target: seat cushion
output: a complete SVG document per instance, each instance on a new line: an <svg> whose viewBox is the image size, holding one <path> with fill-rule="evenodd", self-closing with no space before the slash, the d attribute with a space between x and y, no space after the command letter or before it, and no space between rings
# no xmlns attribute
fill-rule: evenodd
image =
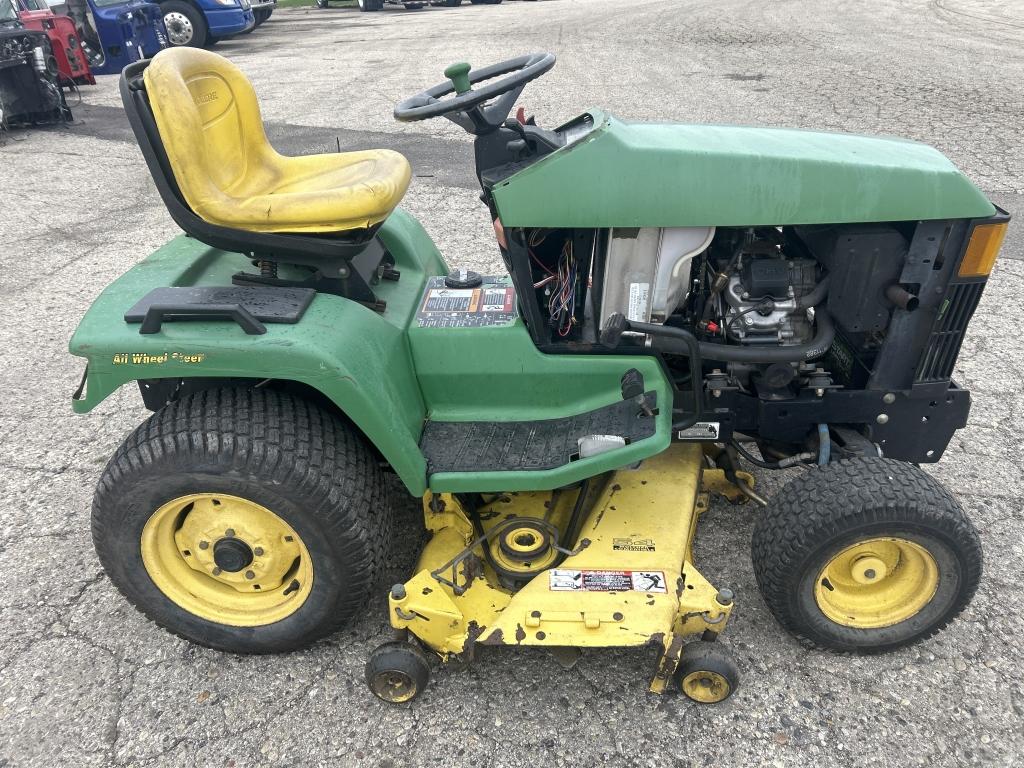
<svg viewBox="0 0 1024 768"><path fill-rule="evenodd" d="M384 220L400 202L412 176L408 161L399 153L389 150L372 150L293 157L282 156L267 141L255 94L245 75L226 59L207 51L189 48L173 48L159 52L145 71L144 80L157 128L181 194L195 213L210 224L258 232L330 233L370 227Z"/></svg>

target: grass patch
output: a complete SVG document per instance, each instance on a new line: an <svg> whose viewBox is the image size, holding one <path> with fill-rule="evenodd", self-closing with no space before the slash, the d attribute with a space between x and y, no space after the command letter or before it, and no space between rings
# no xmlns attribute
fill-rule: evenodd
<svg viewBox="0 0 1024 768"><path fill-rule="evenodd" d="M311 7L315 7L315 0L278 0L277 8L290 8ZM354 7L357 5L356 0L330 0L330 7Z"/></svg>

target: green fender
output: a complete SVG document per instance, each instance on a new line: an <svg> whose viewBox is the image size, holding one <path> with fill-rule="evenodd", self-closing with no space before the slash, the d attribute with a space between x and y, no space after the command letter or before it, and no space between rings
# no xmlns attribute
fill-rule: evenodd
<svg viewBox="0 0 1024 768"><path fill-rule="evenodd" d="M88 311L70 341L70 352L89 360L82 390L72 404L76 413L88 412L123 384L142 379L189 378L254 378L300 382L325 394L368 437L414 495L426 491L426 467L418 443L427 411L415 375L406 330L415 312L427 277L448 271L435 245L417 221L400 209L384 223L379 234L395 258L402 279L377 285L377 295L387 303L387 312L379 313L339 297L318 293L299 325L269 324L264 335L246 335L237 324L222 321L165 323L158 334L139 335L139 326L126 324L122 315L154 288L168 286L230 285L232 273L252 267L244 256L213 249L183 235L171 241L106 288Z"/></svg>

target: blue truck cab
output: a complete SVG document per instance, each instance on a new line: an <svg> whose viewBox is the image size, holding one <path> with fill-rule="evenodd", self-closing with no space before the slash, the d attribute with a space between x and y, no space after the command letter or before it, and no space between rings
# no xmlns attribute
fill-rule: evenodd
<svg viewBox="0 0 1024 768"><path fill-rule="evenodd" d="M68 0L66 7L67 15L73 20L93 74L118 74L126 66L140 59L151 57L168 44L159 6L145 0Z"/></svg>
<svg viewBox="0 0 1024 768"><path fill-rule="evenodd" d="M169 41L172 46L206 47L215 43L220 39L247 32L254 28L256 23L250 0L157 0L162 11Z"/></svg>

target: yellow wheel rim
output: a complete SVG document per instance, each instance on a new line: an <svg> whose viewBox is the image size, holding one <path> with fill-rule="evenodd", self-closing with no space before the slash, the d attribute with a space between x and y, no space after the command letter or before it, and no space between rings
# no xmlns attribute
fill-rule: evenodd
<svg viewBox="0 0 1024 768"><path fill-rule="evenodd" d="M297 611L309 596L313 583L313 569L309 552L298 535L283 519L259 504L239 497L223 494L197 493L180 497L160 506L145 524L141 540L141 555L146 570L153 582L170 600L189 613L212 622L233 626L262 626L282 620Z"/></svg>
<svg viewBox="0 0 1024 768"><path fill-rule="evenodd" d="M414 698L418 691L417 683L411 676L404 672L397 670L389 670L378 673L373 679L371 687L377 696L390 703L404 703Z"/></svg>
<svg viewBox="0 0 1024 768"><path fill-rule="evenodd" d="M729 696L731 687L726 678L720 674L712 671L699 670L690 673L683 677L681 687L684 694L695 701L702 703L714 703L721 702Z"/></svg>
<svg viewBox="0 0 1024 768"><path fill-rule="evenodd" d="M909 619L922 610L934 598L939 582L938 568L933 556L924 547L910 540L899 538L873 538L845 548L828 562L819 574L815 588L815 597L818 607L826 617L840 625L863 629L888 627Z"/></svg>

